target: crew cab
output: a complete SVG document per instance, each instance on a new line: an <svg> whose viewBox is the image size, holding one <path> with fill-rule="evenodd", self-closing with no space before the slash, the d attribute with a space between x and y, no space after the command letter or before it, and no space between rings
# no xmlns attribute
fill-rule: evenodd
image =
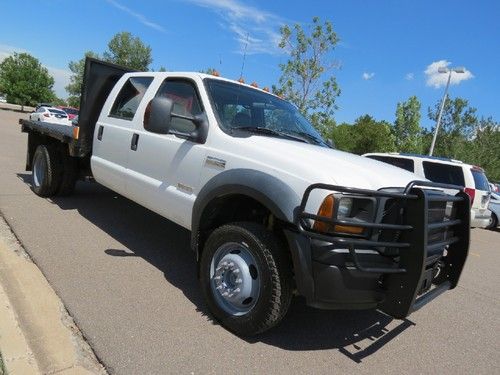
<svg viewBox="0 0 500 375"><path fill-rule="evenodd" d="M201 290L215 319L232 332L243 336L261 333L276 325L286 313L294 294L303 295L310 306L329 309L379 309L397 318L403 318L444 292L456 286L467 257L469 242L469 199L462 187L419 180L416 175L387 164L336 150L329 146L292 104L263 90L230 80L200 73L132 72L118 66L87 58L77 127L20 120L22 130L28 134L26 169L32 171L32 191L43 197L73 193L77 178L88 177L191 231L191 246L196 255Z"/></svg>

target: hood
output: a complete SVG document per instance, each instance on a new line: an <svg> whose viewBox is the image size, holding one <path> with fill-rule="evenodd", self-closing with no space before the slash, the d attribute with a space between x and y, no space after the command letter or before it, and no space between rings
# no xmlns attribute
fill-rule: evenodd
<svg viewBox="0 0 500 375"><path fill-rule="evenodd" d="M252 135L239 140L237 154L244 157L251 157L258 153L260 162L283 173L294 175L311 183L325 183L343 186L377 190L386 187L405 187L411 180L424 180L415 174L389 164L349 153L305 143L279 138L257 135Z"/></svg>

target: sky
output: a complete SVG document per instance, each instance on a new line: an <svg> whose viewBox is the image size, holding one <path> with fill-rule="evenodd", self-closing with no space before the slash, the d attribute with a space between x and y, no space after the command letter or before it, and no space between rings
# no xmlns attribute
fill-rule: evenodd
<svg viewBox="0 0 500 375"><path fill-rule="evenodd" d="M495 0L464 1L398 0L303 1L183 0L152 0L148 1L106 0L67 1L63 0L15 1L0 0L1 17L0 28L0 60L15 52L27 52L37 57L55 79L54 90L59 97L67 97L64 87L69 81L68 61L79 60L88 49L102 54L113 35L122 31L129 31L151 47L153 52L153 70L163 66L172 71L200 71L213 66L225 77L238 79L243 67L243 76L247 82L257 81L261 87L277 83L280 75L279 64L287 61L288 55L278 47L280 26L297 24L307 29L315 15L332 23L340 41L326 62L337 68L328 72L335 75L341 90L337 103L339 107L335 114L336 122L352 122L359 116L370 114L378 120L394 121L396 104L415 94L422 103L422 125L426 127L433 125L427 116L427 107L436 105L443 95L447 75L438 73L439 66L464 67L465 73L451 75L450 96L467 98L470 105L477 108L480 116L491 116L500 122L500 2Z"/></svg>

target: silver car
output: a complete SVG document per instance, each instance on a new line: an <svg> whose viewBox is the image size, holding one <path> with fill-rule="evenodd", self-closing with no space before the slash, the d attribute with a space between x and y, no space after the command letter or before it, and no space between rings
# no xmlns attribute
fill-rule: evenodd
<svg viewBox="0 0 500 375"><path fill-rule="evenodd" d="M492 213L491 215L490 224L487 228L490 229L494 229L499 225L500 211L500 195L496 194L497 193L492 193L490 198L490 202L488 208Z"/></svg>

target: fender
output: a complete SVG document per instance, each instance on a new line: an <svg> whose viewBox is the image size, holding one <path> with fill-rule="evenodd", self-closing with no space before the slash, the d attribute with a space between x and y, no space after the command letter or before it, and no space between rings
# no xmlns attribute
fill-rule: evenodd
<svg viewBox="0 0 500 375"><path fill-rule="evenodd" d="M192 216L191 235L191 248L197 252L198 248L198 233L202 214L207 205L215 198L221 197L225 195L240 194L248 196L254 199L266 207L279 219L286 222L293 223L294 219L294 211L300 203L301 197L295 192L283 181L271 175L258 171L250 169L233 169L222 172L208 181L200 191L194 204Z"/></svg>

